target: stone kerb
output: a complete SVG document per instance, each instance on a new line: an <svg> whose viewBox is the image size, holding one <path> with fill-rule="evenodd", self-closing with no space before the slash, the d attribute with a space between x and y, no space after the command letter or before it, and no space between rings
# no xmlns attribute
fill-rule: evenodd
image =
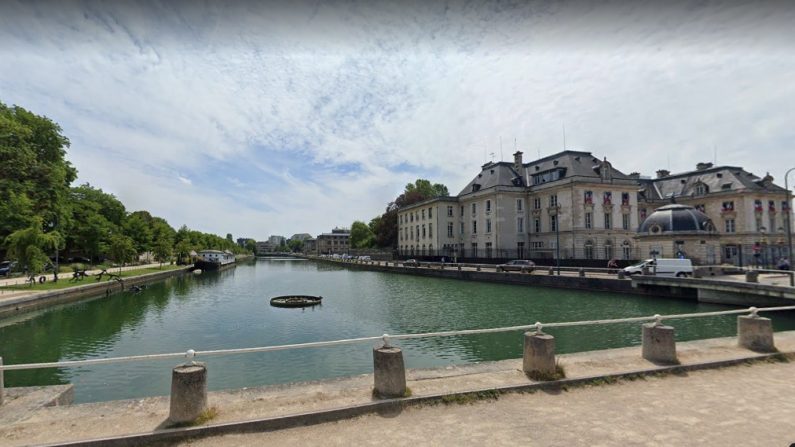
<svg viewBox="0 0 795 447"><path fill-rule="evenodd" d="M650 362L661 364L679 364L676 352L674 327L666 326L659 322L647 323L642 325L642 357Z"/></svg>
<svg viewBox="0 0 795 447"><path fill-rule="evenodd" d="M207 370L204 364L196 362L192 362L175 367L172 372L169 421L173 424L184 424L193 422L207 410Z"/></svg>
<svg viewBox="0 0 795 447"><path fill-rule="evenodd" d="M0 406L2 406L4 401L4 371L0 369ZM4 365L3 364L3 360L1 356L0 358L0 366Z"/></svg>
<svg viewBox="0 0 795 447"><path fill-rule="evenodd" d="M758 283L758 280L759 272L755 271L747 271L745 275L746 282L753 283Z"/></svg>
<svg viewBox="0 0 795 447"><path fill-rule="evenodd" d="M751 315L746 315L738 316L737 321L738 345L747 349L758 352L775 352L772 323L771 319L757 316L755 312Z"/></svg>

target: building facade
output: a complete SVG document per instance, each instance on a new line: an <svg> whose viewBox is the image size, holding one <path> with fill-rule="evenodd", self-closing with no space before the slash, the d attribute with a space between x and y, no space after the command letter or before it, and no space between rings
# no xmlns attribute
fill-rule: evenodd
<svg viewBox="0 0 795 447"><path fill-rule="evenodd" d="M771 176L759 178L741 168L728 166L714 167L708 163L699 164L696 170L672 175L666 171L659 171L656 179L642 178L639 173L624 174L605 159L599 159L588 152L566 151L524 164L521 151L514 154L514 162L485 163L481 171L457 196L436 198L401 208L398 213L398 251L401 256L426 256L475 259L504 258L607 260L613 258L630 261L649 257L649 246L640 246L636 237L643 220L657 209L674 202L692 206L709 217L716 227L717 243L712 237L709 247L717 246L716 253L704 253L703 262L709 261L740 264L761 252L763 258L769 261L786 255L786 215L793 213L784 189L774 184Z"/></svg>
<svg viewBox="0 0 795 447"><path fill-rule="evenodd" d="M324 233L317 236L316 241L316 249L318 254L346 254L349 249L349 245L350 233L348 229L334 228L331 233Z"/></svg>

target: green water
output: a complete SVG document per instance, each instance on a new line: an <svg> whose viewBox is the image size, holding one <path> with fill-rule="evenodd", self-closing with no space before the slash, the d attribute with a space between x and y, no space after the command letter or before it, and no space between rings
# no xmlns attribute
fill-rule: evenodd
<svg viewBox="0 0 795 447"><path fill-rule="evenodd" d="M391 334L522 325L543 322L569 321L720 310L729 307L692 302L614 294L493 284L350 270L334 265L297 260L257 260L225 272L175 278L150 286L141 293L123 293L60 307L0 322L0 354L6 364L45 362L144 354L262 346ZM200 358L208 364L210 389L216 390L336 377L372 372L371 343L346 346ZM179 361L172 359L84 367L6 372L6 386L19 386L74 383L77 403L168 394L171 368ZM521 357L521 332L399 341L408 367L432 367ZM550 329L560 353L639 345L641 328L636 324ZM735 316L673 321L679 340L735 335ZM269 307L269 297L295 293L324 296L323 306L303 310ZM795 329L795 314L776 313L773 317L776 330Z"/></svg>

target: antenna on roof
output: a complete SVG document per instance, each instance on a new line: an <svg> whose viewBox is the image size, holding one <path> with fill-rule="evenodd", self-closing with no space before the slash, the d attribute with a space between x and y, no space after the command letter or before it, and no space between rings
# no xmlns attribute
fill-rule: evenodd
<svg viewBox="0 0 795 447"><path fill-rule="evenodd" d="M563 123L562 121L563 139L563 149L565 152L566 148L566 137L565 124L565 120Z"/></svg>
<svg viewBox="0 0 795 447"><path fill-rule="evenodd" d="M502 138L500 135L500 161L503 161L503 149Z"/></svg>

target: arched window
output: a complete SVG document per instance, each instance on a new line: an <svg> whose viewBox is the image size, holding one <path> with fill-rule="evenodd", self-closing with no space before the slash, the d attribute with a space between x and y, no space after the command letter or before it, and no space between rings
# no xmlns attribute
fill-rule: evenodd
<svg viewBox="0 0 795 447"><path fill-rule="evenodd" d="M608 260L613 258L613 246L612 241L609 239L605 241L604 249L605 259L609 259Z"/></svg>
<svg viewBox="0 0 795 447"><path fill-rule="evenodd" d="M703 183L699 182L694 185L694 194L695 196L699 196L706 195L709 191L709 189L707 185Z"/></svg>
<svg viewBox="0 0 795 447"><path fill-rule="evenodd" d="M624 260L628 260L632 258L632 250L631 243L627 240L625 240L622 244L622 252L623 258Z"/></svg>
<svg viewBox="0 0 795 447"><path fill-rule="evenodd" d="M594 253L593 249L594 245L592 240L587 240L584 245L584 251L586 260L587 259L594 259Z"/></svg>

